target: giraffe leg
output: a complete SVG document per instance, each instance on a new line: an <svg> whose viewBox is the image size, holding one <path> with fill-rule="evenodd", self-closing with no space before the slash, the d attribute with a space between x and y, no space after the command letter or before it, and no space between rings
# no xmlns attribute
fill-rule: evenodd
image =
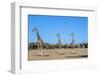
<svg viewBox="0 0 100 76"><path fill-rule="evenodd" d="M42 46L40 42L40 54L42 57L43 53Z"/></svg>
<svg viewBox="0 0 100 76"><path fill-rule="evenodd" d="M36 55L39 55L40 47L39 46L39 42L38 45L38 54Z"/></svg>

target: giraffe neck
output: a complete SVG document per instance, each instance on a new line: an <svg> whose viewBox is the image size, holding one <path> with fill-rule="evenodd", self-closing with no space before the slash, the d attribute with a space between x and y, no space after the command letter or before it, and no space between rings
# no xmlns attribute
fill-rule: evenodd
<svg viewBox="0 0 100 76"><path fill-rule="evenodd" d="M38 29L37 32L37 41L41 42L42 44L43 42L43 41L40 36L39 33Z"/></svg>

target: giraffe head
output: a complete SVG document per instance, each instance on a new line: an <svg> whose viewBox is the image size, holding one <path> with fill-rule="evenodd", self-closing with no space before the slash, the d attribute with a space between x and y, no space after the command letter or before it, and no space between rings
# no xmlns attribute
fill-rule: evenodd
<svg viewBox="0 0 100 76"><path fill-rule="evenodd" d="M33 33L34 31L38 31L38 30L36 27L32 29Z"/></svg>

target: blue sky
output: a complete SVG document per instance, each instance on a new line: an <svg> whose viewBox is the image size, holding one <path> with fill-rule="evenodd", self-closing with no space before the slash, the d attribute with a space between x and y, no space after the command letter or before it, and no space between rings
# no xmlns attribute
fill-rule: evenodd
<svg viewBox="0 0 100 76"><path fill-rule="evenodd" d="M53 44L57 43L57 38L56 34L58 34L59 33L61 37L61 40L63 44L70 44L71 42L71 38L70 34L73 33L75 34L75 42L78 43L84 42L88 42L88 17L71 16L53 16L47 15L49 16L45 15L28 15L28 36L29 42L35 42L36 40L36 33L31 31L33 30L32 29L35 27L37 27L39 31L39 33L43 41L48 43Z"/></svg>

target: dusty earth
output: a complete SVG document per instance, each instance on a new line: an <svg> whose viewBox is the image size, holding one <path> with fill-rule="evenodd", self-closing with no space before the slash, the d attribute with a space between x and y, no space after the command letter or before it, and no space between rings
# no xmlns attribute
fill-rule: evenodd
<svg viewBox="0 0 100 76"><path fill-rule="evenodd" d="M29 50L28 53L28 59L29 61L36 60L48 60L61 59L75 58L87 58L88 56L88 49L86 48L72 48L70 49L43 49L42 51L43 55L41 55L43 56L37 55L41 52L37 50Z"/></svg>

